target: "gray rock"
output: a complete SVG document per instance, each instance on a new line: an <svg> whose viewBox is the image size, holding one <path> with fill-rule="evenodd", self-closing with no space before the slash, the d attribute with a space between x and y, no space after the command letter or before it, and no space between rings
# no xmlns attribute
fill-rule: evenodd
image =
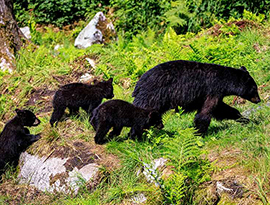
<svg viewBox="0 0 270 205"><path fill-rule="evenodd" d="M158 158L160 159L155 159L154 161L149 164L147 164L143 162L143 172L142 172L146 178L149 183L155 183L156 186L161 186L160 181L160 176L158 172L158 169L166 165L167 159L163 158ZM137 173L137 174L138 175L140 172Z"/></svg>
<svg viewBox="0 0 270 205"><path fill-rule="evenodd" d="M12 73L15 67L14 61L15 63L15 57L9 49L9 48L6 44L6 42L4 42L2 47L3 51L2 53L4 53L7 55L2 55L0 58L0 68L2 71L6 71L6 70L10 73Z"/></svg>
<svg viewBox="0 0 270 205"><path fill-rule="evenodd" d="M141 204L147 201L147 200L146 196L142 193L140 193L136 194L136 195L132 197L130 201L134 204Z"/></svg>
<svg viewBox="0 0 270 205"><path fill-rule="evenodd" d="M84 83L90 83L94 81L95 78L96 80L96 77L95 76L88 73L86 73L80 77L79 82Z"/></svg>
<svg viewBox="0 0 270 205"><path fill-rule="evenodd" d="M35 187L42 191L47 191L51 193L55 192L61 192L67 194L74 193L76 195L82 183L83 182L87 182L95 177L98 173L99 167L96 163L91 163L84 166L79 169L75 167L71 170L67 170L65 165L69 158L52 158L40 157L28 154L29 153L25 152L20 156L20 172L18 178L20 183L26 183Z"/></svg>
<svg viewBox="0 0 270 205"><path fill-rule="evenodd" d="M105 22L106 20L106 18L102 12L98 12L85 28L80 32L78 36L75 40L74 46L78 48L86 48L92 45L93 44L99 44L103 43L103 35L101 31L101 30L98 29L97 26L100 22ZM112 26L110 29L114 29L113 26L111 24L110 26Z"/></svg>
<svg viewBox="0 0 270 205"><path fill-rule="evenodd" d="M102 12L98 12L85 28L80 32L78 36L75 40L74 46L78 48L86 48L94 44L108 43L109 40L110 42L111 37L116 37L116 35L114 27L112 23L108 21Z"/></svg>

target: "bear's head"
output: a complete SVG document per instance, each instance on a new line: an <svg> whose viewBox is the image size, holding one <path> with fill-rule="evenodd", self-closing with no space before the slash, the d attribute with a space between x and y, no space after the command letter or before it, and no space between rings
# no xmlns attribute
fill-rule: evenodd
<svg viewBox="0 0 270 205"><path fill-rule="evenodd" d="M112 99L114 97L113 90L113 86L112 84L113 80L111 77L109 80L100 82L96 81L94 81L94 84L99 87L103 90L104 96L107 99Z"/></svg>
<svg viewBox="0 0 270 205"><path fill-rule="evenodd" d="M239 69L243 71L243 73L241 75L242 91L240 96L245 99L251 101L253 103L259 103L261 101L258 93L258 89L257 85L254 80L250 75L246 68L243 66Z"/></svg>
<svg viewBox="0 0 270 205"><path fill-rule="evenodd" d="M18 117L21 121L23 126L36 126L40 124L40 121L31 111L27 110L23 110L17 109L15 110L16 112Z"/></svg>
<svg viewBox="0 0 270 205"><path fill-rule="evenodd" d="M158 129L162 129L164 126L162 120L162 116L159 112L155 111L151 111L148 116L149 119L148 122L149 127L154 126L158 128Z"/></svg>

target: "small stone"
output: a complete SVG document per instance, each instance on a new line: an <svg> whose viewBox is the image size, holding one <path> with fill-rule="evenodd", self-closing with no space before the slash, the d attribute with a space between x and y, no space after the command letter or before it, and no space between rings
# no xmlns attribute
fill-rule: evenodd
<svg viewBox="0 0 270 205"><path fill-rule="evenodd" d="M28 26L24 27L20 28L20 29L24 35L27 39L31 39L31 35L30 28Z"/></svg>

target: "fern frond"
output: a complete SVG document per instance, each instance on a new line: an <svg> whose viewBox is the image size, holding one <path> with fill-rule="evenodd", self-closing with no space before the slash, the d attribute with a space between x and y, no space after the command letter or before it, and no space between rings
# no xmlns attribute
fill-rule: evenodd
<svg viewBox="0 0 270 205"><path fill-rule="evenodd" d="M188 130L184 130L178 131L178 133L175 137L175 138L168 140L165 145L166 151L165 153L166 157L170 159L171 163L175 168L175 169L179 171L182 167L192 163L196 163L197 159L201 154L201 152L197 144L197 138L194 134L194 130L192 129L186 129Z"/></svg>

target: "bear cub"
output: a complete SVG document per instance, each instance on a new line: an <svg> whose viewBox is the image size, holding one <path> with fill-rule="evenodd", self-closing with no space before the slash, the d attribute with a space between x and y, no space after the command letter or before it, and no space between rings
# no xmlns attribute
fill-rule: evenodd
<svg viewBox="0 0 270 205"><path fill-rule="evenodd" d="M86 111L89 114L101 103L103 98L110 99L114 97L112 83L113 79L111 77L108 81L104 81L100 82L96 80L93 85L91 85L80 83L73 83L65 85L61 87L56 92L53 99L53 112L50 121L51 126L54 126L55 122L57 123L61 118L64 114L66 108L69 108L70 115L77 114L80 107Z"/></svg>
<svg viewBox="0 0 270 205"><path fill-rule="evenodd" d="M24 126L36 126L40 124L40 120L29 110L25 110L15 109L17 115L12 119L7 122L3 130L0 135L0 176L4 171L4 167L5 169L6 164L11 164L9 165L17 166L19 159L20 154L26 150L29 146L39 139L40 139L40 135L31 135L29 129Z"/></svg>
<svg viewBox="0 0 270 205"><path fill-rule="evenodd" d="M103 144L109 141L104 138L112 126L114 128L109 134L108 138L110 139L120 134L123 127L131 127L129 135L132 139L139 138L137 139L141 140L144 129L148 129L152 126L156 126L157 128L161 129L165 126L163 126L161 114L153 110L148 110L136 107L130 103L120 100L110 100L100 105L95 109L94 109L92 117L90 122L96 132L95 139L95 144Z"/></svg>

